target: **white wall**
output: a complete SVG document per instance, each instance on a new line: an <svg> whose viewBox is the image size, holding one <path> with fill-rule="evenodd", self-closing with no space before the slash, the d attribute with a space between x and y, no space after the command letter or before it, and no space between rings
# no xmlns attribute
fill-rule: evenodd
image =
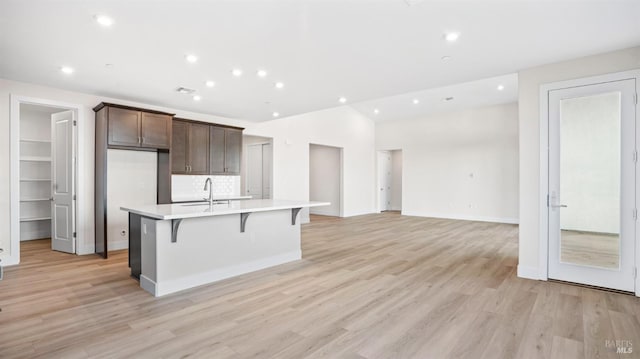
<svg viewBox="0 0 640 359"><path fill-rule="evenodd" d="M107 155L107 164L108 168L107 177L107 230L108 250L115 250L128 248L128 213L120 210L121 206L147 205L157 203L157 153L153 152L109 149Z"/></svg>
<svg viewBox="0 0 640 359"><path fill-rule="evenodd" d="M374 170L375 166L375 126L373 121L348 106L339 107L256 124L246 129L246 134L273 137L273 196L277 199L309 199L309 147L311 143L343 148L343 216L353 216L375 212ZM302 221L308 221L308 216L301 212Z"/></svg>
<svg viewBox="0 0 640 359"><path fill-rule="evenodd" d="M174 113L180 117L215 123L244 127L247 134L274 138L273 154L274 158L274 199L308 199L308 149L311 142L343 147L345 151L345 190L349 192L344 198L345 215L354 215L373 212L374 196L372 176L374 163L374 124L370 119L346 106L260 123L255 123L225 118L154 105L62 90L38 85L0 79L0 173L10 174L10 123L11 95L63 102L80 106L78 129L79 136L78 153L79 178L78 183L78 250L81 254L94 252L94 160L95 119L92 108L102 101L152 109ZM11 256L16 259L18 253L12 250L10 240L10 176L4 174L0 179L0 229L0 247L5 251L0 255L5 265L11 261L4 261Z"/></svg>
<svg viewBox="0 0 640 359"><path fill-rule="evenodd" d="M402 150L392 150L391 153L391 196L390 194L391 202L391 210L398 211L402 211Z"/></svg>
<svg viewBox="0 0 640 359"><path fill-rule="evenodd" d="M403 161L402 211L405 215L517 223L518 216L518 105L513 103L442 114L409 121L378 123L376 130L376 150L401 149Z"/></svg>
<svg viewBox="0 0 640 359"><path fill-rule="evenodd" d="M628 49L532 68L519 72L519 103L520 191L519 271L519 275L531 277L537 277L539 267L540 205L540 132L539 93L541 84L605 74L640 68L640 46Z"/></svg>
<svg viewBox="0 0 640 359"><path fill-rule="evenodd" d="M341 149L335 147L316 145L311 144L309 151L309 177L310 181L309 188L309 199L312 201L331 202L330 206L314 207L309 210L311 214L315 214L331 216L340 216L341 190Z"/></svg>

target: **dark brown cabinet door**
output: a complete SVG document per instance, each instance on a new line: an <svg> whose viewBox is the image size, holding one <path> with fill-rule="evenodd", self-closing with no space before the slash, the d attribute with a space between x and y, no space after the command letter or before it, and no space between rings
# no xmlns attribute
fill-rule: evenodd
<svg viewBox="0 0 640 359"><path fill-rule="evenodd" d="M189 137L188 146L189 150L188 163L188 174L201 175L205 175L209 174L209 151L210 153L209 142L210 138L209 125L191 123L189 129Z"/></svg>
<svg viewBox="0 0 640 359"><path fill-rule="evenodd" d="M225 170L225 129L220 127L214 126L210 126L210 174L224 174Z"/></svg>
<svg viewBox="0 0 640 359"><path fill-rule="evenodd" d="M141 117L141 123L140 127L141 133L141 146L151 148L166 149L170 149L171 133L172 130L171 125L171 117L166 115L147 113L142 112Z"/></svg>
<svg viewBox="0 0 640 359"><path fill-rule="evenodd" d="M131 110L116 108L108 108L108 145L117 146L140 147L140 141L141 139L139 133L141 112Z"/></svg>
<svg viewBox="0 0 640 359"><path fill-rule="evenodd" d="M225 129L225 174L238 175L240 174L241 155L242 149L242 131L233 129Z"/></svg>
<svg viewBox="0 0 640 359"><path fill-rule="evenodd" d="M172 131L171 160L171 172L175 174L187 174L188 157L189 128L190 124L182 121L174 120L172 122Z"/></svg>

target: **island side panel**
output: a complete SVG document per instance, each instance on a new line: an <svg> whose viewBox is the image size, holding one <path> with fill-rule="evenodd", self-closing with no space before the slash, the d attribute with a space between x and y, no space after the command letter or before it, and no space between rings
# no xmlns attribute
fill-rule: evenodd
<svg viewBox="0 0 640 359"><path fill-rule="evenodd" d="M291 225L291 209L250 213L247 220L244 234L240 232L240 214L184 219L180 225L176 243L171 243L171 221L157 221L169 223L166 227L157 226L156 257L157 263L156 295L163 295L281 264L301 259L300 228L299 220L295 225Z"/></svg>
<svg viewBox="0 0 640 359"><path fill-rule="evenodd" d="M129 260L129 266L131 269L131 276L139 280L141 271L141 235L142 237L141 228L141 216L133 213L129 213L129 244L128 248Z"/></svg>
<svg viewBox="0 0 640 359"><path fill-rule="evenodd" d="M142 217L141 220L141 266L140 285L142 288L157 297L157 262L156 258L157 254L157 241L163 239L164 232L168 232L168 239L170 242L171 221L163 221ZM157 237L159 232L160 238Z"/></svg>

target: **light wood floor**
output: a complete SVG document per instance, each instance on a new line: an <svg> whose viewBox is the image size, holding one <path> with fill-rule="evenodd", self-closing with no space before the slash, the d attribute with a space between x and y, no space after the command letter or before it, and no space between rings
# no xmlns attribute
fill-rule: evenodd
<svg viewBox="0 0 640 359"><path fill-rule="evenodd" d="M636 358L640 350L640 303L635 297L556 283L520 279L516 277L518 228L510 225L407 217L392 213L343 219L313 217L313 223L303 227L303 260L157 299L140 289L137 282L129 277L126 251L118 252L107 261L91 256L78 257L50 251L48 241L24 242L21 265L7 270L5 280L0 283L0 358L167 358L188 357L217 358L523 358L616 358L615 348L608 348L606 340L631 340L634 353L621 358Z"/></svg>

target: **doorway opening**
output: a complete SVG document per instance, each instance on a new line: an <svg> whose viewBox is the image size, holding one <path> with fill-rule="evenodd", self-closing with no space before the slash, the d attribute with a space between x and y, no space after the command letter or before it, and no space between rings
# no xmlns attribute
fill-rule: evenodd
<svg viewBox="0 0 640 359"><path fill-rule="evenodd" d="M403 169L402 150L386 150L382 151L378 151L377 161L378 175L378 212L391 211L402 211L402 177Z"/></svg>
<svg viewBox="0 0 640 359"><path fill-rule="evenodd" d="M241 177L243 180L241 186L242 193L252 197L252 199L272 199L273 167L273 149L272 138L263 137L257 136L243 135L243 157L241 172Z"/></svg>
<svg viewBox="0 0 640 359"><path fill-rule="evenodd" d="M76 224L76 167L78 107L51 102L12 98L11 131L11 263L18 264L20 256L20 242L35 240L50 240L52 250L74 254L78 252L76 244L77 237Z"/></svg>
<svg viewBox="0 0 640 359"><path fill-rule="evenodd" d="M323 145L310 144L309 151L309 201L316 201L329 202L330 206L313 207L309 209L309 214L326 216L343 217L343 200L342 179L343 167L342 162L343 150L342 148Z"/></svg>
<svg viewBox="0 0 640 359"><path fill-rule="evenodd" d="M636 221L638 188L637 171L637 144L640 133L636 129L637 93L637 74L622 73L545 85L541 89L541 98L544 109L541 116L541 194L546 197L541 216L541 245L544 263L543 279L552 279L629 292L639 293L636 274L638 262Z"/></svg>

